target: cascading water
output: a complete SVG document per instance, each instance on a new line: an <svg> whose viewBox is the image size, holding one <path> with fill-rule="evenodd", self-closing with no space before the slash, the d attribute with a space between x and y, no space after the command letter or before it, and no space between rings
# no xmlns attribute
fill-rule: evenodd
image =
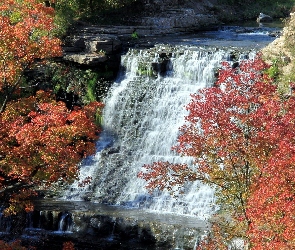
<svg viewBox="0 0 295 250"><path fill-rule="evenodd" d="M152 49L146 50L131 50L122 57L122 71L118 81L114 84L105 100L103 132L99 141L97 154L81 167L81 178L90 175L93 179L91 185L79 189L78 183L74 183L64 196L68 199L87 199L95 202L144 208L149 211L193 215L201 218L208 217L214 210L214 191L210 188L197 181L182 187L176 198L165 192L155 192L149 195L145 188L146 182L137 177L137 173L142 170L142 166L157 161L168 161L174 163L190 163L191 159L187 157L181 157L173 152L170 148L175 144L179 132L178 128L183 125L187 112L184 106L189 103L191 93L197 92L200 88L209 87L214 83L214 75L221 62L230 58L228 51L213 49L183 47L173 48L161 45Z"/></svg>

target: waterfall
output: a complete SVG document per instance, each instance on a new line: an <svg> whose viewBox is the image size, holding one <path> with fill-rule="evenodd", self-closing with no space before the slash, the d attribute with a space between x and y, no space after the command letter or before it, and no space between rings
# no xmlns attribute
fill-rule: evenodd
<svg viewBox="0 0 295 250"><path fill-rule="evenodd" d="M56 231L61 232L71 232L72 230L72 226L73 224L72 219L70 214L66 212L65 212L61 214L59 219L58 226L58 230Z"/></svg>
<svg viewBox="0 0 295 250"><path fill-rule="evenodd" d="M230 58L230 52L220 49L189 47L172 47L159 45L154 48L142 50L130 50L126 55L122 56L122 69L119 78L113 85L104 101L105 105L103 116L103 132L97 144L98 148L96 155L84 163L81 169L81 177L92 176L92 183L88 187L79 188L75 182L64 196L68 199L81 199L90 200L94 202L137 207L144 209L148 211L192 215L202 219L208 217L216 209L214 205L214 191L209 187L197 181L180 188L182 192L177 193L178 187L175 188L177 197L172 197L169 193L156 191L150 195L145 188L146 184L144 180L137 178L137 173L142 170L142 166L157 161L168 161L172 163L190 163L192 159L180 156L171 151L171 147L175 145L179 131L178 128L184 124L184 117L188 114L184 106L190 102L190 94L196 92L202 88L212 86L215 80L214 75L221 62Z"/></svg>

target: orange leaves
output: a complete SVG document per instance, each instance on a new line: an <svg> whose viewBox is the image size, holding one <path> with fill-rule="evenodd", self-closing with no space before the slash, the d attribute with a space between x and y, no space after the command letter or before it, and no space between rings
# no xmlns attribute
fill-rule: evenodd
<svg viewBox="0 0 295 250"><path fill-rule="evenodd" d="M74 243L70 242L64 242L63 245L63 249L61 250L75 250Z"/></svg>
<svg viewBox="0 0 295 250"><path fill-rule="evenodd" d="M148 181L146 188L152 190L156 188L162 190L166 189L171 190L172 186L181 185L188 181L193 181L197 179L195 173L190 170L186 164L172 164L168 162L155 162L150 165L146 165L142 166L148 171L138 173L138 177L142 178Z"/></svg>
<svg viewBox="0 0 295 250"><path fill-rule="evenodd" d="M3 250L28 250L28 248L24 247L21 245L21 241L14 241L10 243L6 243L6 242L1 240L0 243L0 249Z"/></svg>
<svg viewBox="0 0 295 250"><path fill-rule="evenodd" d="M295 246L295 220L294 216L295 210L295 182L295 167L294 163L295 155L294 132L295 128L293 122L295 118L294 109L289 110L285 107L293 105L284 105L289 102L293 102L293 98L289 98L283 105L281 101L276 103L285 113L278 116L265 116L264 119L272 119L270 125L266 125L261 133L261 137L269 142L271 146L267 153L268 155L267 160L262 169L262 176L253 188L253 194L249 200L249 206L247 211L252 221L252 224L249 233L251 241L255 249L273 249L273 247L279 247L279 249L293 249Z"/></svg>
<svg viewBox="0 0 295 250"><path fill-rule="evenodd" d="M36 59L45 59L51 57L60 56L62 52L59 39L52 37L49 33L54 29L53 16L53 9L47 7L35 0L26 0L22 1L12 0L0 2L0 76L0 92L4 88L8 89L12 88L11 91L15 91L15 87L19 84L19 79L26 68L34 64Z"/></svg>
<svg viewBox="0 0 295 250"><path fill-rule="evenodd" d="M9 203L10 206L4 210L4 214L7 215L15 214L18 212L19 212L24 209L26 212L30 212L33 211L33 206L32 202L28 201L28 197L31 197L36 195L36 192L32 190L23 188L21 189L20 189L18 193L14 193L10 196Z"/></svg>
<svg viewBox="0 0 295 250"><path fill-rule="evenodd" d="M61 179L66 181L70 181L77 178L78 165L82 158L95 152L95 142L98 137L98 129L93 122L94 118L89 116L89 109L86 113L82 108L76 108L72 111L68 110L63 102L56 102L49 94L39 91L36 95L16 101L8 103L7 108L0 116L0 136L4 139L0 141L1 162L0 175L4 177L0 182L3 189L7 188L5 183L17 184L23 186L28 186L29 191L33 185L38 185L42 184L48 187L53 183ZM31 209L25 201L22 205L26 210ZM101 107L101 104L92 104L96 107ZM90 110L95 110L91 106Z"/></svg>

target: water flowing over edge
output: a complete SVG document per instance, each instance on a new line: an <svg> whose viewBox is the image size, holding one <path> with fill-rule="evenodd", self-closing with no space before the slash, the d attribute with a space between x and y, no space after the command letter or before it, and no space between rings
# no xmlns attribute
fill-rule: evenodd
<svg viewBox="0 0 295 250"><path fill-rule="evenodd" d="M157 161L168 161L172 163L190 163L191 159L187 157L181 157L170 150L175 143L179 132L178 128L183 125L187 112L184 106L190 102L190 94L197 92L200 88L210 87L214 83L216 71L220 65L220 61L232 61L234 56L239 61L254 56L256 52L235 53L237 52L219 49L195 47L172 47L160 45L152 49L140 50L131 50L122 57L120 76L114 84L105 100L105 106L103 116L103 131L97 144L97 152L94 156L87 159L81 166L80 181L89 176L93 177L91 184L81 188L76 181L65 193L63 199L80 200L89 200L93 202L136 207L158 213L170 213L182 215L192 215L202 219L208 218L217 208L215 204L214 190L198 181L190 183L183 187L175 187L176 197L171 196L168 192L156 191L150 195L145 188L145 181L137 177L137 173L142 170L142 166Z"/></svg>

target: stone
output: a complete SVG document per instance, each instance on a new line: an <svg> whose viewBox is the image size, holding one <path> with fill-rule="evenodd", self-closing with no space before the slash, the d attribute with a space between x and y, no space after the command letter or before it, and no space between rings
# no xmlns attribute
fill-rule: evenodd
<svg viewBox="0 0 295 250"><path fill-rule="evenodd" d="M269 36L274 37L279 37L283 34L282 33L281 31L273 31L275 32L271 32L270 31Z"/></svg>
<svg viewBox="0 0 295 250"><path fill-rule="evenodd" d="M64 60L74 62L82 65L95 66L99 64L104 63L108 60L108 57L105 55L81 53L76 53L78 54L66 54L63 58Z"/></svg>
<svg viewBox="0 0 295 250"><path fill-rule="evenodd" d="M282 62L286 63L290 63L291 62L291 58L288 56L282 56L281 58Z"/></svg>
<svg viewBox="0 0 295 250"><path fill-rule="evenodd" d="M215 16L208 14L204 14L196 13L193 9L185 8L181 9L172 9L164 11L158 16L146 17L142 19L142 25L145 26L150 27L151 30L154 30L154 33L159 33L163 34L179 32L186 32L190 30L203 30L218 25L219 23Z"/></svg>
<svg viewBox="0 0 295 250"><path fill-rule="evenodd" d="M63 56L63 60L66 61L74 62L81 65L93 67L99 66L106 65L111 68L118 68L120 58L115 56L121 53L122 47L122 41L119 40L117 35L111 34L104 34L105 30L98 26L84 26L77 29L74 36L68 36L65 40L65 44L63 48L64 55ZM117 31L111 30L112 33L116 33Z"/></svg>
<svg viewBox="0 0 295 250"><path fill-rule="evenodd" d="M257 22L260 23L272 22L273 20L274 19L270 16L262 13L260 13L257 19Z"/></svg>
<svg viewBox="0 0 295 250"><path fill-rule="evenodd" d="M88 41L87 42L86 48L88 52L93 53L100 53L111 54L119 52L121 49L122 42L115 38L103 38L95 39Z"/></svg>

